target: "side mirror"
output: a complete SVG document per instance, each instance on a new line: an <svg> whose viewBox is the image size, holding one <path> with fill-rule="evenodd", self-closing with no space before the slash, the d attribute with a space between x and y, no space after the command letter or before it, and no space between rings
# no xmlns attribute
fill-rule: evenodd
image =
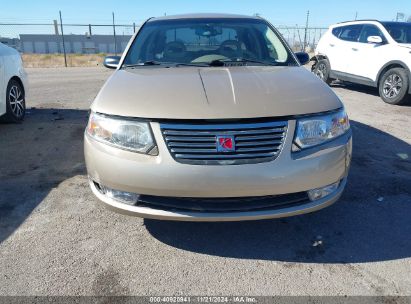
<svg viewBox="0 0 411 304"><path fill-rule="evenodd" d="M370 43L377 44L381 44L383 41L381 37L379 36L370 36L367 38L367 42Z"/></svg>
<svg viewBox="0 0 411 304"><path fill-rule="evenodd" d="M107 68L114 69L116 69L118 66L120 62L121 57L119 56L106 56L104 59L103 65Z"/></svg>
<svg viewBox="0 0 411 304"><path fill-rule="evenodd" d="M303 65L307 64L310 60L308 53L304 52L296 52L295 54L301 65Z"/></svg>

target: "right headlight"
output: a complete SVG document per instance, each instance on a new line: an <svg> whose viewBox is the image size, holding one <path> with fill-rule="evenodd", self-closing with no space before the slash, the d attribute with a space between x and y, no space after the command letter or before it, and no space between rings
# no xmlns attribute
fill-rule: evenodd
<svg viewBox="0 0 411 304"><path fill-rule="evenodd" d="M297 120L295 136L294 140L293 151L298 151L302 149L312 147L328 141L340 136L347 132L350 128L349 119L344 109L325 115L299 119Z"/></svg>
<svg viewBox="0 0 411 304"><path fill-rule="evenodd" d="M155 143L151 131L150 126L148 122L135 120L118 118L92 112L90 115L88 125L86 130L88 135L96 140L118 148L135 152L147 154L156 155Z"/></svg>

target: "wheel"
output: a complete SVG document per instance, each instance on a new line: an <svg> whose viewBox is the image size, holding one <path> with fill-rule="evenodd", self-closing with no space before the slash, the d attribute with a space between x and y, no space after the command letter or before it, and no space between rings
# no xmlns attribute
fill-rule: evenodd
<svg viewBox="0 0 411 304"><path fill-rule="evenodd" d="M313 70L313 73L322 80L328 84L330 84L332 81L333 80L329 78L330 70L330 65L328 60L326 59L321 59L317 61Z"/></svg>
<svg viewBox="0 0 411 304"><path fill-rule="evenodd" d="M387 103L395 105L399 105L405 103L409 97L408 94L409 80L406 71L402 68L392 68L384 73L381 78L379 82L379 94L383 101Z"/></svg>
<svg viewBox="0 0 411 304"><path fill-rule="evenodd" d="M24 90L21 84L17 80L11 79L7 87L6 94L6 113L3 119L8 122L19 122L23 120L25 115L26 108L25 103L25 97Z"/></svg>

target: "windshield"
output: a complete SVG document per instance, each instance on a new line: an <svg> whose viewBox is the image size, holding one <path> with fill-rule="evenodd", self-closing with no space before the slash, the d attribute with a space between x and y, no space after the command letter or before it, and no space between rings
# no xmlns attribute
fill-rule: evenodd
<svg viewBox="0 0 411 304"><path fill-rule="evenodd" d="M124 62L124 66L174 64L193 65L209 65L216 62L239 62L249 65L298 65L278 35L265 21L257 19L225 18L198 18L196 19L156 20L147 22L141 29L128 52Z"/></svg>
<svg viewBox="0 0 411 304"><path fill-rule="evenodd" d="M411 23L390 22L385 22L383 24L386 29L394 40L399 43L411 43Z"/></svg>

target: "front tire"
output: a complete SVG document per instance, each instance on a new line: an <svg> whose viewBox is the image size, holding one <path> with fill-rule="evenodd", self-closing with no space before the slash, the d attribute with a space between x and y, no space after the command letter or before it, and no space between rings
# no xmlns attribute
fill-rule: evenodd
<svg viewBox="0 0 411 304"><path fill-rule="evenodd" d="M24 118L26 110L25 101L25 95L24 90L21 84L17 80L11 79L7 87L6 94L6 109L7 111L3 119L8 122L21 122Z"/></svg>
<svg viewBox="0 0 411 304"><path fill-rule="evenodd" d="M398 105L406 103L409 96L408 97L409 80L406 71L402 68L392 68L384 73L381 78L379 82L379 94L383 101L389 104Z"/></svg>
<svg viewBox="0 0 411 304"><path fill-rule="evenodd" d="M332 81L333 80L329 78L330 70L331 70L329 61L326 59L321 59L317 61L312 72L319 78L328 84L330 84Z"/></svg>

